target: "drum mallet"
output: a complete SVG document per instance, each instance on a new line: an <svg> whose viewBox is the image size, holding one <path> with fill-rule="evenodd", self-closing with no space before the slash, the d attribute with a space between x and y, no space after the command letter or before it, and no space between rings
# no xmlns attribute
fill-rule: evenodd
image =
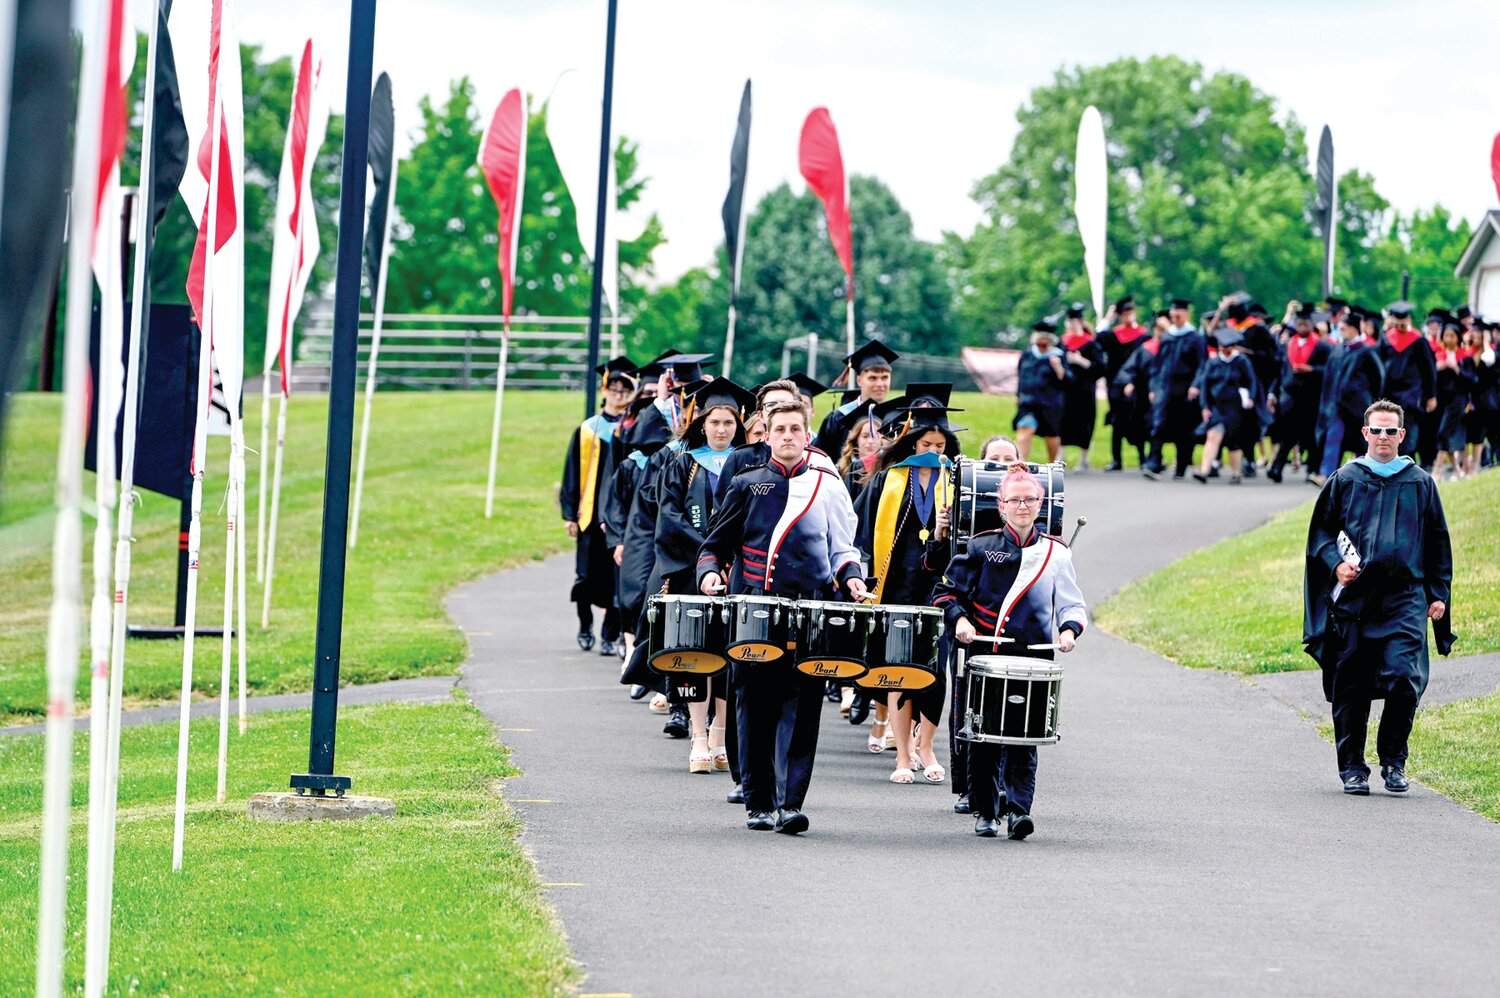
<svg viewBox="0 0 1500 998"><path fill-rule="evenodd" d="M1078 535L1087 523L1086 516L1081 515L1076 519L1075 529L1068 543L1070 549L1074 544Z"/></svg>

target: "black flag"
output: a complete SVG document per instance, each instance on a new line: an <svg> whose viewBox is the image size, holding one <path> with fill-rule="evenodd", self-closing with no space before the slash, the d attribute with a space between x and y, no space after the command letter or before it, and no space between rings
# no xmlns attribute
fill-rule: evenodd
<svg viewBox="0 0 1500 998"><path fill-rule="evenodd" d="M378 277L385 248L390 192L394 177L394 118L390 79L387 73L382 72L375 83L372 96L369 120L368 159L373 181L373 192L365 238L363 255L372 301L378 292Z"/></svg>
<svg viewBox="0 0 1500 998"><path fill-rule="evenodd" d="M1336 186L1333 157L1333 144L1329 127L1325 125L1320 136L1316 172L1317 197L1314 210L1315 220L1324 240L1324 259L1322 292L1325 299L1333 290L1332 282L1337 214L1336 197Z"/></svg>
<svg viewBox="0 0 1500 998"><path fill-rule="evenodd" d="M152 234L173 202L186 171L190 152L188 135L181 103L175 59L167 24L172 0L160 0L158 11L156 71L154 91L152 167Z"/></svg>
<svg viewBox="0 0 1500 998"><path fill-rule="evenodd" d="M738 122L731 153L730 185L722 210L731 281L731 294L737 297L743 249L742 242L742 212L746 178L751 119L751 81L747 80L744 87L738 118Z"/></svg>
<svg viewBox="0 0 1500 998"><path fill-rule="evenodd" d="M71 5L50 0L18 0L15 11L14 65L0 65L0 71L11 75L9 115L0 106L0 128L6 129L5 158L1 163L0 218L0 442L7 399L48 304L62 250L67 178L71 175L69 155L75 52L70 30Z"/></svg>

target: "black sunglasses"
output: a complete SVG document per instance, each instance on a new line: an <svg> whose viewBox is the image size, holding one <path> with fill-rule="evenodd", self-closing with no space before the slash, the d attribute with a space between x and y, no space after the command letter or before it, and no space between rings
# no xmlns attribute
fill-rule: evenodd
<svg viewBox="0 0 1500 998"><path fill-rule="evenodd" d="M1365 429L1373 436L1396 436L1402 432L1404 428L1398 427L1382 427L1366 426Z"/></svg>

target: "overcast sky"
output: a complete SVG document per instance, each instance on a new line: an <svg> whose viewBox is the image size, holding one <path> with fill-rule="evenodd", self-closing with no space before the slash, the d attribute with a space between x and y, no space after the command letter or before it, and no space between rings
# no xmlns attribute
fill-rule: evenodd
<svg viewBox="0 0 1500 998"><path fill-rule="evenodd" d="M643 205L661 216L669 242L658 252L659 280L708 261L723 234L719 218L739 94L747 76L755 82L748 201L788 179L800 190L795 148L802 119L817 104L830 107L850 172L877 174L896 192L922 238L972 231L980 213L968 196L974 182L1004 162L1016 131L1015 110L1061 66L1107 62L1118 57L1172 54L1245 75L1315 134L1326 122L1333 129L1339 173L1354 167L1373 174L1381 193L1403 211L1440 202L1474 221L1497 201L1488 166L1490 143L1500 125L1500 72L1489 52L1500 31L1500 4L1443 0L1257 0L1242 2L1055 0L1050 4L960 0L620 0L614 108L616 132L639 141L642 167L651 180ZM487 115L504 91L518 84L544 101L560 71L603 62L605 0L380 0L375 65L393 76L400 153L409 149L420 95L446 93L451 79L469 74ZM231 0L242 38L277 56L297 52L310 32L324 44L335 109L342 109L349 5L331 0Z"/></svg>

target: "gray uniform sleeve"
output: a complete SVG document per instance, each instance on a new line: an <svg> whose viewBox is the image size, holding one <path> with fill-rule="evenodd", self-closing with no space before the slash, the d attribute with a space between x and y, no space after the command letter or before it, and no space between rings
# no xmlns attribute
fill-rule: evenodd
<svg viewBox="0 0 1500 998"><path fill-rule="evenodd" d="M1080 636L1087 625L1087 611L1084 597L1078 585L1070 549L1059 544L1054 552L1056 568L1053 591L1054 626L1059 632L1067 625L1072 625L1069 629L1075 630L1075 636Z"/></svg>

